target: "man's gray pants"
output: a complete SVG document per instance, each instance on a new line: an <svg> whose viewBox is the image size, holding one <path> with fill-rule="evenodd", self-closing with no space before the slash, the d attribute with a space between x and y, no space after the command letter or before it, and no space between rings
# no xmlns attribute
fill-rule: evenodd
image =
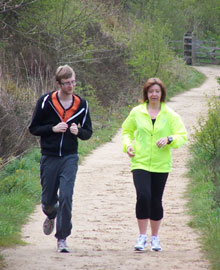
<svg viewBox="0 0 220 270"><path fill-rule="evenodd" d="M53 156L47 156L43 155L41 158L40 170L41 178L42 191L41 200L43 212L47 215L50 220L56 217L56 232L55 237L58 239L64 239L71 234L72 224L71 220L72 216L72 201L74 185L77 171L78 167L78 154L72 154L65 156L61 157Z"/></svg>

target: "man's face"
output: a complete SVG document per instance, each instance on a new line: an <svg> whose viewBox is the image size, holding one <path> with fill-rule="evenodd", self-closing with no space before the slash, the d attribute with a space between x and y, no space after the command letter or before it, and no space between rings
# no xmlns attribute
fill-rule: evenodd
<svg viewBox="0 0 220 270"><path fill-rule="evenodd" d="M71 78L67 79L62 79L60 83L59 82L60 90L61 90L63 94L69 95L71 94L72 96L73 91L74 91L76 83L75 76L74 74Z"/></svg>

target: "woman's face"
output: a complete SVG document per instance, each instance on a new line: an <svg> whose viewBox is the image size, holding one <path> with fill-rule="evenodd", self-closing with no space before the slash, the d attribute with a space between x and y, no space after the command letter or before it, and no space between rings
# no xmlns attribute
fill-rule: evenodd
<svg viewBox="0 0 220 270"><path fill-rule="evenodd" d="M160 103L161 99L162 93L160 86L156 84L152 85L148 90L147 96L148 96L149 103Z"/></svg>

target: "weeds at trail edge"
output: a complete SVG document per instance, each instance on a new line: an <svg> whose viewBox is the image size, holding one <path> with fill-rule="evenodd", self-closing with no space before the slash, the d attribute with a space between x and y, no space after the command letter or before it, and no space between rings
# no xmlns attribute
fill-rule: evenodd
<svg viewBox="0 0 220 270"><path fill-rule="evenodd" d="M219 116L220 112L220 101L211 98L208 105L209 107L207 119L203 118L199 120L199 128L195 130L190 149L191 154L191 158L188 163L188 169L189 167L188 175L191 180L187 190L187 192L189 199L188 207L192 216L191 226L200 230L202 234L201 242L208 259L209 259L213 270L220 270L220 120Z"/></svg>

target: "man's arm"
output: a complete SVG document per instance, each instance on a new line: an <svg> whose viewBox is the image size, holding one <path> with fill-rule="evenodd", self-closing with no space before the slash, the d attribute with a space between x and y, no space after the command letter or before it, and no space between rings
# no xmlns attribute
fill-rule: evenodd
<svg viewBox="0 0 220 270"><path fill-rule="evenodd" d="M90 116L89 109L87 109L85 113L85 116L83 120L82 125L78 130L78 135L77 133L78 138L80 138L82 140L87 140L91 137L93 132L92 128L92 124Z"/></svg>
<svg viewBox="0 0 220 270"><path fill-rule="evenodd" d="M45 117L43 109L41 105L42 103L42 98L40 98L37 103L34 111L33 114L30 126L29 125L29 130L32 135L38 136L42 136L50 134L53 132L52 127L53 129L53 125L49 124L43 124L44 117Z"/></svg>

